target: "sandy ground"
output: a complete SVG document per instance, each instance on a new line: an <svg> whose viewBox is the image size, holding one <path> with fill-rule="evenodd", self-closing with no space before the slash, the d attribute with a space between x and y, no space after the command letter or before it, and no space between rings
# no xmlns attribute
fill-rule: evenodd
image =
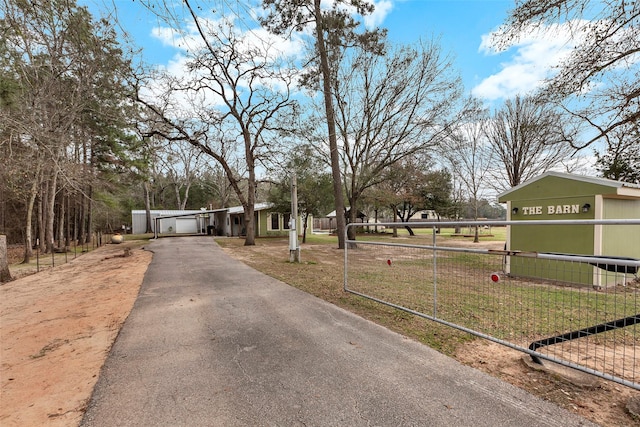
<svg viewBox="0 0 640 427"><path fill-rule="evenodd" d="M552 367L550 362L545 362L549 369L541 370L532 367L529 357L499 344L483 340L475 340L462 347L456 354L456 360L524 389L535 395L582 416L602 426L640 426L640 420L630 414L627 407L630 403L637 404L640 393L628 387L569 369L558 367ZM638 410L637 405L634 410Z"/></svg>
<svg viewBox="0 0 640 427"><path fill-rule="evenodd" d="M130 256L124 257L124 249L129 243L118 245L111 244L84 255L67 264L16 280L0 286L0 425L4 427L15 426L76 426L80 421L103 364L122 324L132 308L152 255L138 247L136 242ZM600 380L594 387L580 387L555 375L529 368L523 361L522 354L499 345L478 339L460 350L456 357L464 363L494 375L605 426L619 426L640 425L637 419L630 417L625 408L631 397L638 397L638 391Z"/></svg>
<svg viewBox="0 0 640 427"><path fill-rule="evenodd" d="M122 324L130 312L153 254L140 249L132 249L128 257L123 256L126 243L120 245L110 244L77 258L70 263L13 281L0 286L0 423L3 427L16 426L73 426L79 424L103 364Z"/></svg>

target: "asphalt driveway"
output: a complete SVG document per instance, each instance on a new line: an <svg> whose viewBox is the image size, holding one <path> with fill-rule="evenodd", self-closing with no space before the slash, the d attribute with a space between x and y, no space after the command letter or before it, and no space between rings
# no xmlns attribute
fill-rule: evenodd
<svg viewBox="0 0 640 427"><path fill-rule="evenodd" d="M497 379L465 366L431 349L262 274L225 255L212 238L203 236L159 239L146 246L155 253L138 298L113 347L101 374L82 424L86 426L478 426L573 426L592 425L587 421Z"/></svg>

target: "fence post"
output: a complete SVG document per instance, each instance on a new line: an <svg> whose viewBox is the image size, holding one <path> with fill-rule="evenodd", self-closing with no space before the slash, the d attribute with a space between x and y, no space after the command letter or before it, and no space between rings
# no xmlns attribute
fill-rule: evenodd
<svg viewBox="0 0 640 427"><path fill-rule="evenodd" d="M434 225L432 228L432 235L433 257L433 318L437 317L437 261L436 238L436 234L437 227Z"/></svg>

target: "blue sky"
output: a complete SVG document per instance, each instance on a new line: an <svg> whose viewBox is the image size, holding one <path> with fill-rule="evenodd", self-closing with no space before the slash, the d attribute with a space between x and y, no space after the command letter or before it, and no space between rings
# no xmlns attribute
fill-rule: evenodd
<svg viewBox="0 0 640 427"><path fill-rule="evenodd" d="M488 34L502 24L513 1L494 0L408 0L395 2L393 8L382 24L388 28L390 38L401 43L410 43L421 37L425 38L440 37L442 49L455 55L455 64L461 73L467 89L474 87L485 78L498 71L500 59L492 55L488 55L480 51L482 36Z"/></svg>
<svg viewBox="0 0 640 427"><path fill-rule="evenodd" d="M512 0L375 0L377 8L375 15L368 18L369 23L388 28L390 40L395 43L412 43L421 38L439 38L443 50L455 57L454 65L462 76L466 90L489 103L498 102L519 93L523 94L536 88L557 60L561 59L568 46L560 30L554 36L535 34L524 38L522 42L499 54L491 50L486 40L504 21L509 10L514 4ZM161 39L154 30L165 26L151 13L140 5L139 1L127 0L79 0L81 4L88 5L95 15L99 10L115 12L122 29L131 35L138 46L142 48L145 61L167 67L180 51L165 39ZM207 3L213 6L221 2L212 0Z"/></svg>

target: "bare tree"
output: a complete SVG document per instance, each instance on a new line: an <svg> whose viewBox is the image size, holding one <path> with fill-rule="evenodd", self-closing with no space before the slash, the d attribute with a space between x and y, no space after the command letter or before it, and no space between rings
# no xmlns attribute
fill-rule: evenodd
<svg viewBox="0 0 640 427"><path fill-rule="evenodd" d="M215 195L216 201L215 207L230 207L238 204L237 197L224 171L221 167L216 167L214 166L204 174L204 178L210 188L212 193Z"/></svg>
<svg viewBox="0 0 640 427"><path fill-rule="evenodd" d="M196 32L186 32L180 21L169 12L163 15L176 31L182 31L186 40L197 40L188 48L187 76L183 79L168 79L165 94L155 100L138 92L138 100L146 106L154 123L147 133L159 135L170 141L185 140L220 163L244 209L246 245L255 245L255 226L256 168L259 163L268 161L281 132L292 127L296 117L296 103L289 92L294 80L294 72L282 59L274 40L260 39L260 45L251 43L250 39L239 34L229 20L214 21L199 17L189 1L185 0L184 5ZM242 158L244 169L239 175L230 160L235 156ZM149 3L149 10L155 10L155 4ZM247 183L244 192L241 185L243 181Z"/></svg>
<svg viewBox="0 0 640 427"><path fill-rule="evenodd" d="M331 69L332 56L340 56L341 50L354 45L367 46L371 49L380 51L379 38L382 32L375 31L355 32L360 23L353 18L352 11L362 15L371 14L375 8L370 2L361 0L336 0L331 9L322 9L320 0L263 0L264 5L270 12L263 22L270 30L277 34L285 34L295 31L302 32L309 26L313 26L313 38L314 52L309 64L315 64L317 73L311 73L311 82L315 81L314 77L321 76L322 89L328 136L330 161L331 165L338 240L340 249L345 248L345 235L346 219L342 212L346 212L343 199L341 167L332 91L332 79L334 75Z"/></svg>
<svg viewBox="0 0 640 427"><path fill-rule="evenodd" d="M22 160L35 161L33 170L37 173L31 174L32 182L26 185L33 190L28 193L27 206L31 206L39 189L44 182L48 191L42 212L41 226L47 250L52 250L54 242L54 204L65 138L75 117L73 93L69 74L70 62L65 53L69 47L68 39L72 39L69 29L64 38L61 22L71 18L61 7L39 10L27 4L20 5L5 0L2 5L6 39L7 52L12 58L12 68L19 81L20 93L19 100L5 118L5 122L10 130L9 137L6 142L12 146L12 154L22 153L20 160L13 158L14 163ZM29 260L30 250L25 250L25 259ZM25 228L31 229L30 222ZM30 240L30 232L25 235ZM31 220L29 212L26 219ZM31 242L25 242L29 247Z"/></svg>
<svg viewBox="0 0 640 427"><path fill-rule="evenodd" d="M418 156L410 156L396 162L385 169L383 179L375 185L369 188L365 194L364 199L372 202L378 206L383 206L391 210L393 217L393 222L397 221L406 222L416 213L426 208L426 201L422 190L431 164ZM397 228L393 227L393 237L398 237ZM413 229L406 227L410 235L414 235Z"/></svg>
<svg viewBox="0 0 640 427"><path fill-rule="evenodd" d="M568 58L559 67L559 71L548 83L544 96L559 102L564 101L567 109L593 126L597 134L584 143L576 144L576 148L586 147L618 127L638 122L640 118L640 62L637 57L640 50L640 3L636 1L612 0L560 0L556 1L538 0L517 1L517 6L512 10L503 29L498 33L497 42L505 47L523 35L529 34L533 28L542 28L550 32L555 31L558 25L567 26L577 44Z"/></svg>
<svg viewBox="0 0 640 427"><path fill-rule="evenodd" d="M448 164L450 169L464 186L467 197L472 204L473 212L473 219L477 221L478 217L479 200L485 196L485 192L490 188L487 181L493 160L494 153L485 137L484 127L487 122L480 111L473 121L462 124L455 129L440 145L440 155ZM479 242L478 227L475 226L474 242Z"/></svg>
<svg viewBox="0 0 640 427"><path fill-rule="evenodd" d="M517 97L513 100L507 100L502 108L496 111L493 116L486 124L485 131L490 144L493 150L496 163L496 167L491 169L495 189L499 191L513 187L525 181L560 165L570 166L567 162L575 152L569 143L573 141L576 130L549 104L537 102L534 98Z"/></svg>
<svg viewBox="0 0 640 427"><path fill-rule="evenodd" d="M401 46L384 56L359 49L355 55L346 57L340 64L334 83L333 94L337 110L336 120L342 151L342 171L346 194L350 204L351 222L355 221L358 208L364 192L384 179L384 170L405 158L420 152L424 153L436 146L454 120L454 111L462 91L460 79L453 71L449 58L442 54L436 41L422 42L415 46ZM355 233L348 237L355 240Z"/></svg>
<svg viewBox="0 0 640 427"><path fill-rule="evenodd" d="M188 201L190 188L200 175L200 171L202 171L206 162L202 151L197 147L182 141L171 141L162 148L162 152L157 154L161 167L173 186L176 204L176 209L185 210Z"/></svg>

